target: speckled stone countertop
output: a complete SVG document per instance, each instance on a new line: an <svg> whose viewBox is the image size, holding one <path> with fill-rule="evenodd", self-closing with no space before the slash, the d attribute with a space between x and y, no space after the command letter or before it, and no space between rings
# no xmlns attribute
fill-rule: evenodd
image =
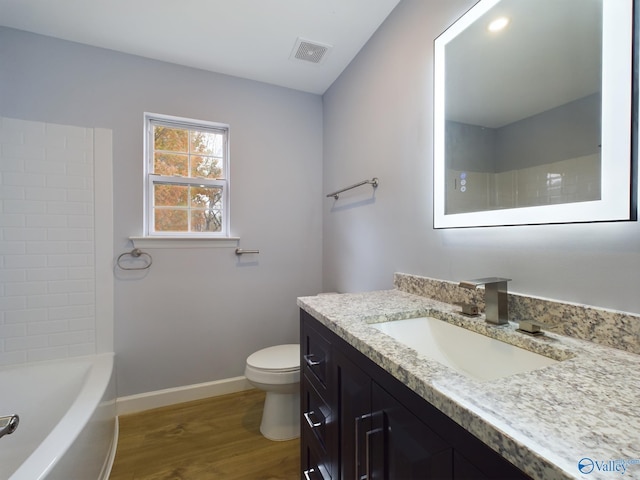
<svg viewBox="0 0 640 480"><path fill-rule="evenodd" d="M640 479L640 355L582 340L548 332L542 337L530 337L515 331L518 325L488 326L483 317L469 318L458 313L460 307L396 289L366 293L322 295L298 298L298 305L361 352L532 477L543 480L575 478L596 479ZM545 355L560 361L542 369L484 382L476 381L423 356L370 326L376 322L430 316ZM594 462L593 472L584 475L577 467L582 458Z"/></svg>

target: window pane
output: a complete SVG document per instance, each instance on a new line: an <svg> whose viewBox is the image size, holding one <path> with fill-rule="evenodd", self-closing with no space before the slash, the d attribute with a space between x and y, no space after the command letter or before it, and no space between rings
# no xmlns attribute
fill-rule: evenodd
<svg viewBox="0 0 640 480"><path fill-rule="evenodd" d="M154 150L161 150L175 152L181 152L188 153L189 135L189 130L156 125L154 127Z"/></svg>
<svg viewBox="0 0 640 480"><path fill-rule="evenodd" d="M188 206L188 186L178 185L155 184L154 187L154 206Z"/></svg>
<svg viewBox="0 0 640 480"><path fill-rule="evenodd" d="M154 172L155 174L171 176L174 175L189 176L188 167L188 155L159 153L155 153L154 158Z"/></svg>
<svg viewBox="0 0 640 480"><path fill-rule="evenodd" d="M223 135L221 134L203 131L191 130L191 148L190 152L193 154L211 155L221 157L223 156Z"/></svg>
<svg viewBox="0 0 640 480"><path fill-rule="evenodd" d="M188 212L184 209L179 210L177 209L155 208L154 213L155 231L163 231L188 232Z"/></svg>
<svg viewBox="0 0 640 480"><path fill-rule="evenodd" d="M192 156L192 176L210 178L224 178L222 168L222 159L214 157Z"/></svg>
<svg viewBox="0 0 640 480"><path fill-rule="evenodd" d="M220 210L192 210L192 222L191 231L196 232L220 232L222 228L222 214Z"/></svg>
<svg viewBox="0 0 640 480"><path fill-rule="evenodd" d="M226 181L228 174L228 129L223 125L217 126L208 122L167 117L159 118L148 116L146 127L152 129L145 138L153 144L145 144L146 157L145 172L147 176L146 191L149 199L146 232L179 236L199 233L226 234L227 208L228 195Z"/></svg>
<svg viewBox="0 0 640 480"><path fill-rule="evenodd" d="M191 187L191 205L193 208L218 209L222 207L221 203L223 190L222 187Z"/></svg>

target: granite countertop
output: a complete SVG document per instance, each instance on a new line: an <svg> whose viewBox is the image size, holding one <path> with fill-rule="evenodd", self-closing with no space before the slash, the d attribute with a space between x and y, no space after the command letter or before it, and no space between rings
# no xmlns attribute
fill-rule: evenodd
<svg viewBox="0 0 640 480"><path fill-rule="evenodd" d="M484 315L472 319L457 313L460 307L398 290L389 290L366 293L322 295L298 298L298 305L361 352L532 477L545 480L574 478L607 479L621 477L640 479L640 355L548 332L543 337L530 337L515 331L518 325L492 326L485 324ZM476 381L423 356L370 326L376 322L431 316L554 358L560 362L542 369L484 382ZM594 466L592 473L582 475L577 464L583 459L590 459Z"/></svg>

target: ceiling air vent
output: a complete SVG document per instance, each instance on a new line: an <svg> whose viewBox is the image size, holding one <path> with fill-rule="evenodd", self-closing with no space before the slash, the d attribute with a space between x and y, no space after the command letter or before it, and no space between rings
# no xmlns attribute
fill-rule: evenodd
<svg viewBox="0 0 640 480"><path fill-rule="evenodd" d="M291 53L290 58L292 60L298 60L317 64L321 63L332 46L299 38L298 38Z"/></svg>

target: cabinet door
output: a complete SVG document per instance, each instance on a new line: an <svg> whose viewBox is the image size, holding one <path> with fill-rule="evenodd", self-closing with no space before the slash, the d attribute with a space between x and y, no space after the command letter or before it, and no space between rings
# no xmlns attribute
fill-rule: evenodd
<svg viewBox="0 0 640 480"><path fill-rule="evenodd" d="M480 445L478 441L474 450L465 452L473 458L473 462L458 451L454 451L453 474L454 480L530 480L530 477L508 462L486 446Z"/></svg>
<svg viewBox="0 0 640 480"><path fill-rule="evenodd" d="M454 452L454 480L487 480L490 478L486 476L472 464L463 456L458 452Z"/></svg>
<svg viewBox="0 0 640 480"><path fill-rule="evenodd" d="M367 480L402 480L449 479L453 478L453 451L450 445L376 383L372 381L372 421L371 430L367 432L365 442L368 453L370 474Z"/></svg>
<svg viewBox="0 0 640 480"><path fill-rule="evenodd" d="M364 477L366 469L365 462L365 433L371 429L370 421L371 401L371 378L366 374L342 353L334 350L333 356L336 392L333 398L335 405L333 411L338 413L337 434L338 441L336 453L341 480L358 480Z"/></svg>

